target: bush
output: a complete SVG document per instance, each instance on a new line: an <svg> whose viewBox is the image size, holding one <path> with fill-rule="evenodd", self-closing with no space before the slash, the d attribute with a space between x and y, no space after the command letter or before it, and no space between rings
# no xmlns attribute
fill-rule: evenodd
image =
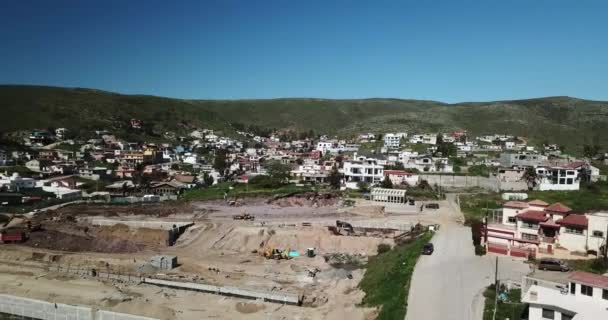
<svg viewBox="0 0 608 320"><path fill-rule="evenodd" d="M391 246L388 244L387 244L381 243L383 244L379 244L377 248L377 254L381 254L387 252L391 250Z"/></svg>
<svg viewBox="0 0 608 320"><path fill-rule="evenodd" d="M486 254L486 251L485 246L480 245L476 245L475 248L475 254L478 256L482 256Z"/></svg>

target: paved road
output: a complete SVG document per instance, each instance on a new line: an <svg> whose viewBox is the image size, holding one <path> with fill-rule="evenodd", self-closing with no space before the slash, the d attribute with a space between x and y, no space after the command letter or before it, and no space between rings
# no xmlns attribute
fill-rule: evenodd
<svg viewBox="0 0 608 320"><path fill-rule="evenodd" d="M435 246L435 253L430 256L422 256L416 265L409 293L408 304L407 320L473 320L482 319L483 303L482 290L494 281L495 257L490 255L482 257L475 256L472 242L470 229L461 225L462 217L458 208L452 202L441 202L442 208L439 213L441 221L441 228L432 241ZM499 279L521 280L521 277L529 271L529 267L520 260L515 260L508 257L499 257ZM449 196L449 200L453 200L453 196Z"/></svg>

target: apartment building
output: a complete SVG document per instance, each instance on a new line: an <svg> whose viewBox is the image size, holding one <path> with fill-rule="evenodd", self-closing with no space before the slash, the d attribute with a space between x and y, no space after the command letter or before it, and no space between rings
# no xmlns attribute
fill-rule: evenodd
<svg viewBox="0 0 608 320"><path fill-rule="evenodd" d="M537 167L536 172L539 179L537 188L541 191L554 190L563 191L580 190L580 179L578 171L572 168L566 167Z"/></svg>

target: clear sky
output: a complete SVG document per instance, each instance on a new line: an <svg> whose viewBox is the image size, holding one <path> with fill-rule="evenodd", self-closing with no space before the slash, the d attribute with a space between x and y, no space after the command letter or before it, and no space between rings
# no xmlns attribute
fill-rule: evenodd
<svg viewBox="0 0 608 320"><path fill-rule="evenodd" d="M608 0L496 0L462 1L416 0L408 1L252 0L182 1L130 0L0 0L0 84L33 84L87 87L126 93L138 93L184 98L226 99L292 97L351 98L380 97L431 99L449 102L478 101L560 95L608 101Z"/></svg>

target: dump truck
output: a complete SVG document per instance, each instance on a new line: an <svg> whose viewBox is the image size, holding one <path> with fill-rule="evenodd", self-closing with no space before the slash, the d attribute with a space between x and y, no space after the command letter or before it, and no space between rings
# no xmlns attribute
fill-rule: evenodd
<svg viewBox="0 0 608 320"><path fill-rule="evenodd" d="M233 218L235 220L249 220L254 221L255 217L247 213L245 213L238 215L234 215Z"/></svg>
<svg viewBox="0 0 608 320"><path fill-rule="evenodd" d="M3 243L18 243L22 242L26 240L26 236L25 232L19 231L2 231L4 232L0 232L0 242Z"/></svg>

